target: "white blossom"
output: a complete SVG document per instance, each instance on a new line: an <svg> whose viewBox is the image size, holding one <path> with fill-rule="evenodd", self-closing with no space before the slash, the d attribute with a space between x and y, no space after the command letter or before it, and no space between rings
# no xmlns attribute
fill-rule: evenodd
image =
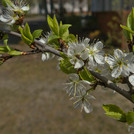
<svg viewBox="0 0 134 134"><path fill-rule="evenodd" d="M49 60L55 57L55 55L51 53L46 52L42 54L42 59L41 57L42 61L44 61ZM51 33L46 34L48 35L43 35L39 40L40 42L46 45L48 45L48 39L51 34Z"/></svg>
<svg viewBox="0 0 134 134"><path fill-rule="evenodd" d="M83 40L82 41L70 43L68 44L69 46L67 53L67 54L70 59L71 64L72 64L75 66L73 67L78 69L82 67L83 65L84 67L84 60L82 56L83 51L85 50L88 45L89 39L87 38Z"/></svg>
<svg viewBox="0 0 134 134"><path fill-rule="evenodd" d="M112 77L116 78L120 76L120 75L125 76L125 77L129 75L132 70L132 68L130 68L130 64L132 64L133 60L132 62L133 58L133 54L131 53L127 54L122 52L120 49L116 49L114 52L114 56L107 56L106 55L105 60L109 65L112 70L111 74L112 76Z"/></svg>
<svg viewBox="0 0 134 134"><path fill-rule="evenodd" d="M7 7L8 9L18 13L22 13L20 14L24 15L26 11L27 13L30 9L29 5L25 2L27 1L21 0L15 0L14 3L10 4L11 5L7 4Z"/></svg>
<svg viewBox="0 0 134 134"><path fill-rule="evenodd" d="M74 73L75 74L70 74L69 77L69 81L70 82L66 83L66 87L65 88L67 92L69 95L70 96L74 96L81 95L85 94L86 90L90 88L90 85L93 84L89 82L84 80L80 80L79 75L78 75Z"/></svg>
<svg viewBox="0 0 134 134"><path fill-rule="evenodd" d="M10 10L6 9L8 10L3 10L3 13L0 17L0 21L1 21L9 25L13 25L19 18L19 16L15 14L14 13L12 10Z"/></svg>
<svg viewBox="0 0 134 134"><path fill-rule="evenodd" d="M92 106L89 102L89 100L94 99L95 99L95 97L89 94L86 94L82 96L77 96L70 99L77 100L73 103L75 108L80 108L82 112L83 109L86 113L91 113L93 111L93 107Z"/></svg>
<svg viewBox="0 0 134 134"><path fill-rule="evenodd" d="M89 65L94 67L95 66L98 64L102 64L100 65L104 64L104 51L102 50L103 46L103 43L100 41L96 42L94 45L90 45L86 46L86 49L82 52L81 57L81 58L85 60L88 59L88 63Z"/></svg>
<svg viewBox="0 0 134 134"><path fill-rule="evenodd" d="M84 49L84 48L81 44L75 43L69 43L69 47L67 53L67 54L70 59L71 64L75 65L74 66L74 68L82 68L80 67L84 66L84 61L81 59L80 58L81 53Z"/></svg>
<svg viewBox="0 0 134 134"><path fill-rule="evenodd" d="M52 32L48 32L47 34L43 34L39 40L41 43L48 45L48 39L50 36L51 34L52 36Z"/></svg>

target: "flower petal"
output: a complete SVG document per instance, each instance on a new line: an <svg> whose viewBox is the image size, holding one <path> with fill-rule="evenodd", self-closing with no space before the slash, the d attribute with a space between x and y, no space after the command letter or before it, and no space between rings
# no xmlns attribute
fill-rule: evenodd
<svg viewBox="0 0 134 134"><path fill-rule="evenodd" d="M25 6L21 8L23 11L29 11L30 7L29 9L29 6Z"/></svg>
<svg viewBox="0 0 134 134"><path fill-rule="evenodd" d="M101 41L97 42L94 46L94 50L96 51L97 50L101 50L103 47L103 43Z"/></svg>
<svg viewBox="0 0 134 134"><path fill-rule="evenodd" d="M79 76L77 74L73 73L74 74L70 74L69 77L69 78L71 81L75 81L75 82L79 80Z"/></svg>
<svg viewBox="0 0 134 134"><path fill-rule="evenodd" d="M95 56L94 54L95 61L99 64L104 64L104 57L102 55L96 54Z"/></svg>
<svg viewBox="0 0 134 134"><path fill-rule="evenodd" d="M42 61L45 61L47 59L46 54L43 53L42 56Z"/></svg>
<svg viewBox="0 0 134 134"><path fill-rule="evenodd" d="M121 69L118 65L118 67L114 68L112 72L112 77L116 78L120 76L122 71L122 67Z"/></svg>
<svg viewBox="0 0 134 134"><path fill-rule="evenodd" d="M88 105L84 105L83 108L86 113L91 113L93 110L92 106L89 102Z"/></svg>
<svg viewBox="0 0 134 134"><path fill-rule="evenodd" d="M9 21L9 19L5 19L2 14L0 17L0 21L5 22L5 23Z"/></svg>
<svg viewBox="0 0 134 134"><path fill-rule="evenodd" d="M115 58L112 56L107 56L106 55L105 60L110 66L110 68L113 68L116 63Z"/></svg>
<svg viewBox="0 0 134 134"><path fill-rule="evenodd" d="M85 38L83 42L85 47L89 47L89 43L90 39L89 38Z"/></svg>
<svg viewBox="0 0 134 134"><path fill-rule="evenodd" d="M132 85L133 87L134 85L134 75L132 75L129 77L129 81Z"/></svg>
<svg viewBox="0 0 134 134"><path fill-rule="evenodd" d="M124 57L124 53L119 49L116 49L114 52L114 57L120 60Z"/></svg>
<svg viewBox="0 0 134 134"><path fill-rule="evenodd" d="M84 60L86 60L88 58L89 54L88 50L86 50L79 56Z"/></svg>
<svg viewBox="0 0 134 134"><path fill-rule="evenodd" d="M77 69L82 67L84 64L85 63L81 60L77 60L77 62L75 64L74 68L78 68Z"/></svg>

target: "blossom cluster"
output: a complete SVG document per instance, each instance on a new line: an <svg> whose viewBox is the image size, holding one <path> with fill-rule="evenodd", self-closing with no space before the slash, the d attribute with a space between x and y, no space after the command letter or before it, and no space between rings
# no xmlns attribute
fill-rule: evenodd
<svg viewBox="0 0 134 134"><path fill-rule="evenodd" d="M126 52L119 49L114 50L114 54L112 55L106 55L103 49L103 44L100 40L94 43L90 43L90 39L89 38L85 38L85 39L75 42L69 42L67 51L64 51L64 54L68 57L70 62L74 68L74 69L78 70L77 72L85 67L90 71L94 71L100 74L106 78L110 80L116 80L117 78L124 77L128 78L129 81L132 86L134 86L134 54L132 53L124 53ZM96 82L85 81L87 80L82 80L78 73L74 73L69 75L69 80L66 84L65 88L67 92L73 99L73 100L77 100L74 103L75 107L80 107L81 105L81 109L85 109L83 110L88 113L92 111L93 108L89 102L90 99L94 99L95 98L91 95L89 93L93 87L94 83ZM43 43L47 44L49 36L47 34L46 38L39 40ZM49 56L48 53L46 53L42 55L42 60L47 60Z"/></svg>
<svg viewBox="0 0 134 134"><path fill-rule="evenodd" d="M129 77L129 82L133 85L134 85L133 81L134 77L134 55L132 52L128 53L126 53L119 49L114 50L114 52L113 56L111 55L106 55L102 49L103 49L103 44L101 41L97 41L97 42L93 44L89 44L88 42L91 41L87 38L83 40L83 41L75 43L69 43L69 47L67 53L68 56L72 65L74 65L74 68L79 69L85 66L90 70L95 71L101 74L107 78L110 79L115 79L121 77L119 76L125 77Z"/></svg>
<svg viewBox="0 0 134 134"><path fill-rule="evenodd" d="M3 10L2 13L2 15L0 17L0 21L4 22L2 23L6 23L6 24L11 26L15 24L18 25L22 24L24 15L28 12L30 8L29 9L29 5L27 5L27 3L23 0L17 0L13 1L6 1L6 5Z"/></svg>

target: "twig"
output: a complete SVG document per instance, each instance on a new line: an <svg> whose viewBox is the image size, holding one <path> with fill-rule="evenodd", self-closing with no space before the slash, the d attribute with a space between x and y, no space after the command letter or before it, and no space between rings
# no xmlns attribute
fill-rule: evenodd
<svg viewBox="0 0 134 134"><path fill-rule="evenodd" d="M108 87L113 90L117 92L129 100L133 103L134 103L133 101L130 93L117 86L116 84L104 77L99 74L100 73L94 72L90 70L90 73L94 76L100 80L104 83L106 87Z"/></svg>
<svg viewBox="0 0 134 134"><path fill-rule="evenodd" d="M104 77L102 76L98 73L91 71L90 72L91 74L102 82L103 82L106 87L108 87L113 90L117 92L126 98L133 103L134 103L133 101L130 93L117 86L116 84L111 81L110 81ZM55 48L52 48L49 46L45 44L40 42L41 41L35 40L33 41L40 46L40 48L41 46L43 50L40 51L44 51L52 53L58 56L61 56L59 51L54 49ZM22 37L20 36L22 35L16 32L5 30L1 30L6 34L8 34L13 35L18 37ZM38 52L35 52L31 53L29 52L30 53L25 55L34 54Z"/></svg>
<svg viewBox="0 0 134 134"><path fill-rule="evenodd" d="M35 39L34 42L40 46L41 48L42 46L43 51L52 53L58 56L60 56L60 55L59 51L58 51L51 47ZM4 30L0 29L3 33L13 35L17 37L21 38L21 34L19 33L7 30Z"/></svg>

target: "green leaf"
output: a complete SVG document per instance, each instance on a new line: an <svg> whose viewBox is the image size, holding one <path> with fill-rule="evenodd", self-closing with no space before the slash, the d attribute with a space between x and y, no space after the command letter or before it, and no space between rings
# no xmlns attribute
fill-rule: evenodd
<svg viewBox="0 0 134 134"><path fill-rule="evenodd" d="M54 31L53 32L57 35L59 35L59 25L55 15L54 16L53 21L53 25Z"/></svg>
<svg viewBox="0 0 134 134"><path fill-rule="evenodd" d="M31 44L33 41L27 38L24 34L23 28L19 27L20 32L21 34L21 38L26 44L31 45Z"/></svg>
<svg viewBox="0 0 134 134"><path fill-rule="evenodd" d="M72 73L76 73L76 68L75 70L73 66L67 58L65 59L60 61L60 68L64 73L68 74Z"/></svg>
<svg viewBox="0 0 134 134"><path fill-rule="evenodd" d="M33 37L31 33L30 28L27 22L25 25L24 33L24 37L25 35L29 40L33 41Z"/></svg>
<svg viewBox="0 0 134 134"><path fill-rule="evenodd" d="M30 40L22 34L21 38L26 44L31 45L33 41Z"/></svg>
<svg viewBox="0 0 134 134"><path fill-rule="evenodd" d="M8 51L11 51L11 49L7 44L8 40L6 40L8 39L4 40L4 43Z"/></svg>
<svg viewBox="0 0 134 134"><path fill-rule="evenodd" d="M128 16L127 21L127 27L132 30L134 30L134 8L132 8L132 10Z"/></svg>
<svg viewBox="0 0 134 134"><path fill-rule="evenodd" d="M40 30L35 30L32 35L33 36L33 40L40 37L41 34L43 30L39 29Z"/></svg>
<svg viewBox="0 0 134 134"><path fill-rule="evenodd" d="M64 59L68 59L67 55L62 52L60 52L61 57Z"/></svg>
<svg viewBox="0 0 134 134"><path fill-rule="evenodd" d="M134 112L130 111L126 114L126 119L128 124L132 124L134 121Z"/></svg>
<svg viewBox="0 0 134 134"><path fill-rule="evenodd" d="M48 14L47 18L48 24L50 28L53 33L54 34L58 36L59 34L59 26L56 18L54 14L53 20Z"/></svg>
<svg viewBox="0 0 134 134"><path fill-rule="evenodd" d="M51 43L56 40L60 38L59 36L55 35L50 35L48 39L48 43Z"/></svg>
<svg viewBox="0 0 134 134"><path fill-rule="evenodd" d="M132 40L132 34L128 31L124 29L123 30L126 40Z"/></svg>
<svg viewBox="0 0 134 134"><path fill-rule="evenodd" d="M63 25L61 20L60 23L60 27Z"/></svg>
<svg viewBox="0 0 134 134"><path fill-rule="evenodd" d="M8 35L6 34L5 34L2 39L3 40L8 39Z"/></svg>
<svg viewBox="0 0 134 134"><path fill-rule="evenodd" d="M68 28L72 26L68 24L63 24L65 25L60 26L60 30L59 33L60 37L66 37L66 39L69 35L69 31Z"/></svg>
<svg viewBox="0 0 134 134"><path fill-rule="evenodd" d="M8 50L6 46L0 46L0 53L4 53L8 52Z"/></svg>
<svg viewBox="0 0 134 134"><path fill-rule="evenodd" d="M1 33L1 39L0 40L3 40L8 39L8 34L4 34L4 33L0 31Z"/></svg>
<svg viewBox="0 0 134 134"><path fill-rule="evenodd" d="M133 34L134 34L134 31L133 31L127 27L123 25L120 25L120 27L128 31Z"/></svg>
<svg viewBox="0 0 134 134"><path fill-rule="evenodd" d="M53 20L48 14L47 19L47 21L49 26L52 31L53 31Z"/></svg>
<svg viewBox="0 0 134 134"><path fill-rule="evenodd" d="M55 33L55 31L53 23L53 20L48 14L47 19L49 27L53 33L54 35Z"/></svg>
<svg viewBox="0 0 134 134"><path fill-rule="evenodd" d="M17 56L22 55L22 52L13 50L7 53L12 56Z"/></svg>
<svg viewBox="0 0 134 134"><path fill-rule="evenodd" d="M77 40L75 36L76 35L70 34L69 35L67 39L68 42L76 42Z"/></svg>
<svg viewBox="0 0 134 134"><path fill-rule="evenodd" d="M2 0L2 5L5 7L7 7L7 5L10 5L12 8L14 4L13 4L11 0Z"/></svg>
<svg viewBox="0 0 134 134"><path fill-rule="evenodd" d="M85 66L83 70L79 72L79 74L82 80L85 80L90 82L94 82L95 80L93 76L91 74L86 68Z"/></svg>
<svg viewBox="0 0 134 134"><path fill-rule="evenodd" d="M126 122L126 116L125 112L118 107L118 106L111 104L107 105L103 105L103 109L104 109L106 113L104 113L108 116L121 122Z"/></svg>

